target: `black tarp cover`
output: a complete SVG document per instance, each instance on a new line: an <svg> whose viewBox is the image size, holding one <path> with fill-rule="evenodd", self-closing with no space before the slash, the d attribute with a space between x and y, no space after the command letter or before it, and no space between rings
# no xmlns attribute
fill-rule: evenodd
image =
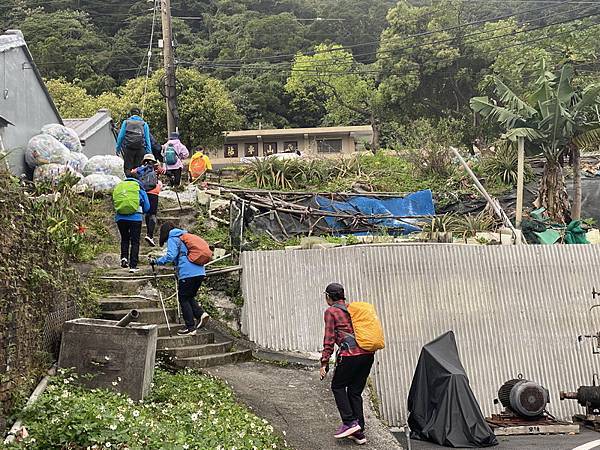
<svg viewBox="0 0 600 450"><path fill-rule="evenodd" d="M412 432L411 436L417 439L429 441L449 447L484 447L497 445L497 439L486 422L472 391L465 371L460 361L454 333L449 331L423 347L413 379L408 398L408 409L409 413L408 424Z"/></svg>

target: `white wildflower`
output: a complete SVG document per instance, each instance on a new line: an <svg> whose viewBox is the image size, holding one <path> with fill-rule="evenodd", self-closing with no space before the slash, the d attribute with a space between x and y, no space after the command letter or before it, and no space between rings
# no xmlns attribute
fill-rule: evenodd
<svg viewBox="0 0 600 450"><path fill-rule="evenodd" d="M113 445L109 442L106 442L105 445L106 448L109 448Z"/></svg>
<svg viewBox="0 0 600 450"><path fill-rule="evenodd" d="M117 429L117 425L116 424L112 424L108 427L113 431L115 431Z"/></svg>
<svg viewBox="0 0 600 450"><path fill-rule="evenodd" d="M137 410L134 410L132 414L133 416L137 418L140 414L141 413Z"/></svg>
<svg viewBox="0 0 600 450"><path fill-rule="evenodd" d="M196 421L198 418L198 414L196 413L192 413L191 416L192 421Z"/></svg>
<svg viewBox="0 0 600 450"><path fill-rule="evenodd" d="M135 403L134 402L131 398L128 398L127 401L127 403L131 405Z"/></svg>
<svg viewBox="0 0 600 450"><path fill-rule="evenodd" d="M117 386L118 384L118 382L117 381L113 381L112 384L113 386Z"/></svg>
<svg viewBox="0 0 600 450"><path fill-rule="evenodd" d="M124 422L125 421L125 417L121 414L120 413L117 417L117 418L120 422Z"/></svg>

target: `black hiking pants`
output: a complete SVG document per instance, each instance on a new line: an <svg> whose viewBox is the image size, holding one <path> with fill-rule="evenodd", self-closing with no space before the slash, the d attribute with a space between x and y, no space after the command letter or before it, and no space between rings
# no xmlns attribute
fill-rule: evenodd
<svg viewBox="0 0 600 450"><path fill-rule="evenodd" d="M186 327L192 331L195 327L195 319L200 319L204 311L195 298L200 287L205 277L203 276L197 276L178 280L178 300L180 304L182 313ZM187 256L179 256L183 258Z"/></svg>
<svg viewBox="0 0 600 450"><path fill-rule="evenodd" d="M126 177L132 177L131 170L141 166L145 153L145 149L136 149L125 147L122 152L124 160L124 172Z"/></svg>
<svg viewBox="0 0 600 450"><path fill-rule="evenodd" d="M140 236L141 236L142 222L123 220L118 220L117 224L121 237L121 258L128 258L129 268L137 268L139 258Z"/></svg>
<svg viewBox="0 0 600 450"><path fill-rule="evenodd" d="M147 230L147 236L153 239L154 237L154 233L157 223L157 213L159 198L158 194L153 194L147 193L150 205L150 210L145 214L145 219Z"/></svg>
<svg viewBox="0 0 600 450"><path fill-rule="evenodd" d="M365 354L367 355L349 356L345 356L341 358L336 367L331 386L338 410L344 424L349 424L356 419L364 432L365 425L362 396L374 359L374 354Z"/></svg>

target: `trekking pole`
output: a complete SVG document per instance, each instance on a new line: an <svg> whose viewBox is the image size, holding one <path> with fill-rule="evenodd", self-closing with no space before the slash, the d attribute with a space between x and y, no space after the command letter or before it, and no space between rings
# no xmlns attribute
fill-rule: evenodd
<svg viewBox="0 0 600 450"><path fill-rule="evenodd" d="M169 336L172 337L171 327L170 326L165 306L160 288L158 284L158 280L155 268L155 266L154 262L151 262L151 266L159 297L163 311L167 326Z"/></svg>
<svg viewBox="0 0 600 450"><path fill-rule="evenodd" d="M174 191L176 195L176 199L177 198L180 210L181 211L183 210L179 196L178 192L175 188Z"/></svg>
<svg viewBox="0 0 600 450"><path fill-rule="evenodd" d="M181 312L181 306L179 301L178 282L178 278L176 273L175 276L175 294L177 301L177 308L178 316L177 320L178 324L181 324L182 313Z"/></svg>

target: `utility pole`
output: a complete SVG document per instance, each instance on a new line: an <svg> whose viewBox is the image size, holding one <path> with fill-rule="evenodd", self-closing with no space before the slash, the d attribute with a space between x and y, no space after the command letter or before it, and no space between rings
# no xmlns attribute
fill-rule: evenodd
<svg viewBox="0 0 600 450"><path fill-rule="evenodd" d="M525 142L523 137L518 139L518 150L517 148L518 156L517 179L517 194L516 213L515 224L516 222L516 227L520 229L522 220L523 208L524 186L524 163L525 155L524 146Z"/></svg>
<svg viewBox="0 0 600 450"><path fill-rule="evenodd" d="M171 4L170 0L161 0L161 12L163 44L164 65L165 73L165 90L167 117L168 134L177 131L177 121L178 115L177 111L176 90L176 82L175 65L173 47L173 39L171 13Z"/></svg>

